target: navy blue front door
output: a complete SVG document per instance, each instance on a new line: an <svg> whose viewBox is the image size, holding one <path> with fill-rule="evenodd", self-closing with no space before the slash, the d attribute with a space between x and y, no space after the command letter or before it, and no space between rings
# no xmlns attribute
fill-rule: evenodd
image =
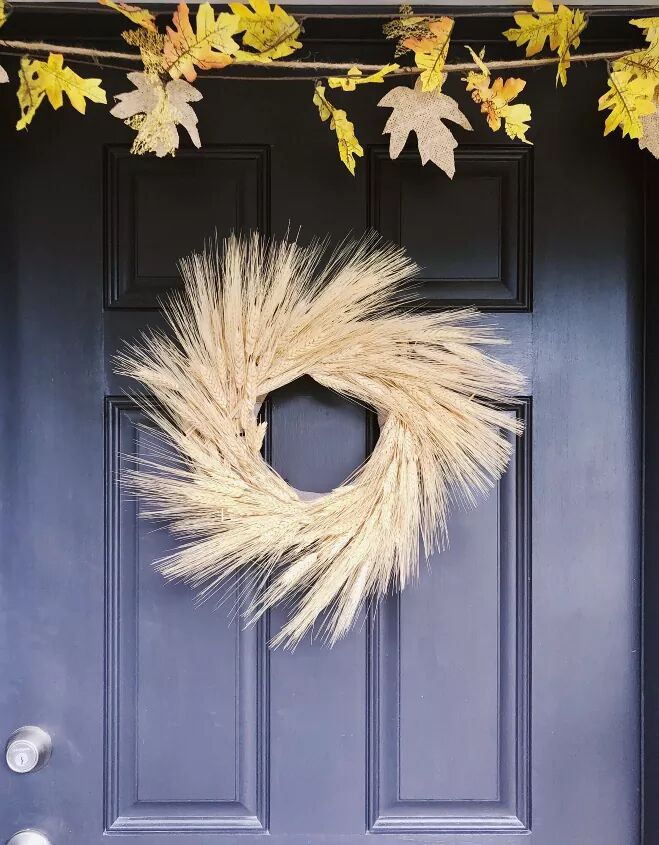
<svg viewBox="0 0 659 845"><path fill-rule="evenodd" d="M574 68L568 95L557 93L550 73L530 76L529 100L536 108L533 148L508 143L470 114L477 129L458 150L456 179L421 165L413 149L390 162L373 93L354 94L366 159L353 180L335 160L334 143L310 106L310 84L205 83L200 111L206 146L163 160L129 155L129 130L100 111L40 115L24 138L0 122L3 171L2 276L2 566L0 572L0 726L5 737L22 724L39 724L53 736L53 758L43 771L22 776L0 767L0 842L21 828L40 828L55 845L99 845L106 834L137 845L230 844L359 845L382 833L390 845L513 845L523 833L535 845L629 845L640 842L639 636L641 192L640 156L631 145L603 138L595 104L605 82L599 68ZM387 237L402 242L425 267L420 292L433 308L466 301L485 309L512 343L496 353L524 369L529 387L517 411L527 426L504 480L477 509L453 513L450 549L422 566L418 583L385 601L332 650L307 640L293 653L267 650L268 635L280 626L284 611L243 632L231 605L197 607L186 586L165 584L150 564L171 546L171 537L140 519L140 504L125 494L125 469L150 446L137 410L111 366L120 342L159 322L157 297L176 284L175 260L217 230L254 227L281 234L289 223L308 237L376 227ZM269 397L269 461L297 488L323 492L339 482L368 455L376 430L367 412L303 379ZM124 91L121 74L106 73L108 90ZM94 16L77 13L68 19L82 31Z"/></svg>

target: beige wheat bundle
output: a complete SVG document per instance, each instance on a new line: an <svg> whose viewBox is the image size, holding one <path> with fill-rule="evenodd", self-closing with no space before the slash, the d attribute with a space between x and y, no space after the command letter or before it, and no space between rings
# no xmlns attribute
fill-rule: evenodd
<svg viewBox="0 0 659 845"><path fill-rule="evenodd" d="M346 633L363 603L404 587L418 571L420 537L426 554L447 540L447 511L454 500L473 502L476 493L487 491L505 469L512 448L504 431L520 432L518 425L501 406L520 392L521 374L481 352L479 347L499 342L471 309L438 313L415 313L401 306L400 288L418 270L402 249L381 243L374 235L342 246L325 262L321 243L306 247L253 235L247 238L229 237L222 245L188 257L181 264L185 288L164 306L170 333L153 332L119 358L119 370L142 383L151 398L138 401L178 454L179 462L159 458L133 471L134 488L150 502L149 515L167 518L182 547L157 564L166 577L186 580L206 597L234 576L251 583L245 618L252 622L279 601L292 602L292 612L273 642L294 645L317 623L331 644ZM258 421L258 410L267 393L306 374L327 387L377 409L382 431L371 458L349 479L325 496L306 497L288 485L260 455L266 424Z"/></svg>

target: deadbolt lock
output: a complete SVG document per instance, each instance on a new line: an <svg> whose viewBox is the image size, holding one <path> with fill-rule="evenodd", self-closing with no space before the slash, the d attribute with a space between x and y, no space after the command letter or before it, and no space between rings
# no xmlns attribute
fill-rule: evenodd
<svg viewBox="0 0 659 845"><path fill-rule="evenodd" d="M5 754L7 765L14 772L23 774L36 771L44 767L50 758L52 749L51 737L42 729L36 726L23 726L14 732L9 738L6 745Z"/></svg>
<svg viewBox="0 0 659 845"><path fill-rule="evenodd" d="M42 833L36 830L30 829L26 829L15 834L7 841L6 845L50 845L50 840Z"/></svg>

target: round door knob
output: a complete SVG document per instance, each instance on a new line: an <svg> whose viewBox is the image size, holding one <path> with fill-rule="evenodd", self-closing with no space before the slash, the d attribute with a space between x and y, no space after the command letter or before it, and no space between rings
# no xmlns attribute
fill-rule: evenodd
<svg viewBox="0 0 659 845"><path fill-rule="evenodd" d="M6 845L51 845L50 840L41 832L31 829L28 829L17 832L7 841Z"/></svg>
<svg viewBox="0 0 659 845"><path fill-rule="evenodd" d="M26 773L35 771L46 765L51 755L52 745L50 736L38 726L25 726L20 728L9 737L6 747L6 762L11 770L18 773ZM16 844L11 839L12 845L23 845L22 840L18 840ZM30 845L31 840L25 840L24 845Z"/></svg>

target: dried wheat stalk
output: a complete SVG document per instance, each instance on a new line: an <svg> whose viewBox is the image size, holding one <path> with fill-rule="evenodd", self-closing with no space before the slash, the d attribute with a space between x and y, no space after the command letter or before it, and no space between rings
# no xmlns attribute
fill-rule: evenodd
<svg viewBox="0 0 659 845"><path fill-rule="evenodd" d="M487 491L503 472L512 449L504 430L520 433L518 424L496 404L511 400L523 386L520 373L482 353L481 346L500 342L471 309L438 313L416 313L400 304L400 289L418 269L401 249L383 244L374 236L343 245L321 268L322 246L273 241L254 235L246 239L232 236L221 245L187 258L180 264L186 288L164 306L171 333L152 332L120 356L117 369L144 385L153 400L140 400L148 416L181 457L177 464L158 458L132 472L134 488L149 501L148 515L166 518L183 545L157 565L167 578L184 579L207 596L233 576L247 579L253 589L244 616L252 622L277 602L292 601L295 609L272 643L293 646L318 622L321 632L332 644L347 632L364 602L405 586L418 570L420 537L426 553L447 540L447 512L454 501L473 503L476 493ZM380 438L368 462L332 493L308 500L287 484L260 456L266 426L256 419L260 404L267 393L305 374L332 389L376 408L382 422Z"/></svg>

